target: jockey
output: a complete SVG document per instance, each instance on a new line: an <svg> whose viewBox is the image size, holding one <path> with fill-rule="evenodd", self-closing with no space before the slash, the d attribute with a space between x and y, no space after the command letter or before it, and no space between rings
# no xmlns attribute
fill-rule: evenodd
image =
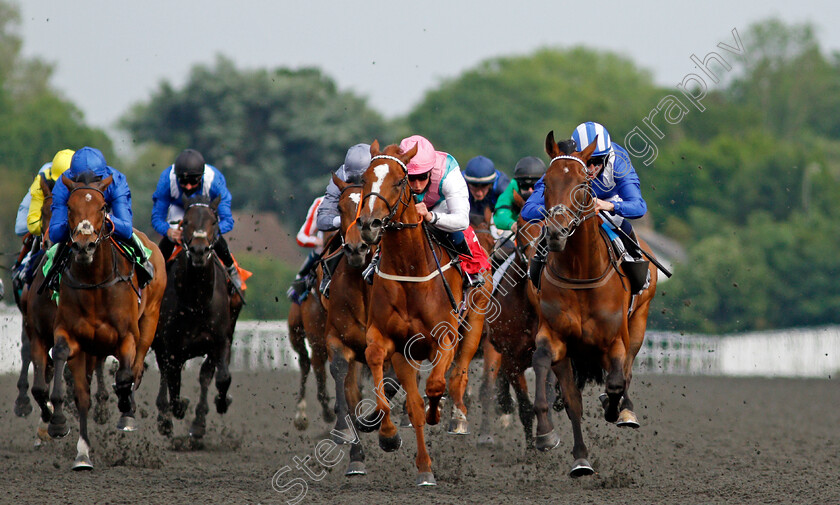
<svg viewBox="0 0 840 505"><path fill-rule="evenodd" d="M324 197L317 197L313 202L308 210L306 218L296 236L297 244L301 247L311 248L312 250L307 257L291 285L287 291L287 295L290 300L297 304L301 304L306 297L308 292L307 285L307 278L310 272L319 259L324 246L323 237L323 232L319 231L316 226L316 216L318 211L322 204Z"/></svg>
<svg viewBox="0 0 840 505"><path fill-rule="evenodd" d="M313 202L303 226L298 234L298 244L304 247L312 247L301 242L301 233L311 235L316 231L324 232L337 230L340 226L340 213L338 208L341 192L330 177L324 196L316 200L318 206ZM343 182L358 182L361 176L371 163L370 144L360 143L349 148L345 156L344 163L335 171L335 175ZM308 255L287 293L290 299L298 303L304 299L307 291L306 286L306 280L310 272L321 257L323 242ZM328 286L331 272L325 267L323 280L319 290L328 297ZM315 221L317 229L310 226L310 216L316 216ZM322 242L323 233L317 233Z"/></svg>
<svg viewBox="0 0 840 505"><path fill-rule="evenodd" d="M200 152L192 149L186 149L177 156L174 164L168 167L162 172L153 196L153 206L151 218L152 227L163 236L159 244L160 249L165 259L169 259L176 245L181 245L182 231L179 224L184 214L183 198L200 194L213 199L220 197L217 211L219 222L219 235L212 248L223 263L232 282L236 289L241 290L242 282L238 271L223 235L231 231L234 225L231 209L231 194L227 188L225 178L218 169L206 163Z"/></svg>
<svg viewBox="0 0 840 505"><path fill-rule="evenodd" d="M55 182L69 167L74 151L69 149L65 149L57 152L52 161L44 164L40 169L19 207L15 227L16 235L27 237L17 262L13 268L13 285L18 296L24 285L30 283L35 274L35 269L41 249L39 240L42 233L42 223L41 214L45 196L41 187L40 180L43 178L50 188L54 187Z"/></svg>
<svg viewBox="0 0 840 505"><path fill-rule="evenodd" d="M463 172L463 176L467 183L469 194L470 213L483 216L485 207L489 206L492 214L495 209L498 198L503 193L510 183L508 176L496 169L493 162L484 156L477 156L468 161L466 168Z"/></svg>
<svg viewBox="0 0 840 505"><path fill-rule="evenodd" d="M448 153L437 151L427 139L418 134L401 140L400 148L404 153L417 145L417 152L407 165L408 183L415 199L415 206L419 216L432 227L449 234L449 238L459 250L466 282L469 287L481 286L485 281L480 271L491 269L486 253L482 248L469 225L469 191L465 180L454 157ZM378 258L378 255L365 272L371 282Z"/></svg>
<svg viewBox="0 0 840 505"><path fill-rule="evenodd" d="M68 211L67 202L71 192L65 184L66 179L74 180L83 173L90 172L103 179L111 176L114 180L104 191L105 202L109 208L108 219L112 226L111 235L133 251L137 258L137 268L138 282L141 288L146 286L154 276L154 269L145 252L145 248L133 234L133 220L130 191L126 178L122 173L107 165L103 154L97 148L83 147L72 156L70 167L56 183L53 190L52 216L49 225L49 237L52 242L59 245L52 268L47 275L51 288L57 288L58 277L55 271L64 250L69 249L66 243L70 238L70 231L68 227Z"/></svg>
<svg viewBox="0 0 840 505"><path fill-rule="evenodd" d="M528 156L519 160L515 166L513 180L498 199L494 216L494 224L501 230L509 230L516 231L516 222L519 214L513 210L514 192L519 193L523 200L527 201L533 192L535 183L546 173L546 165L541 159L534 156Z"/></svg>
<svg viewBox="0 0 840 505"><path fill-rule="evenodd" d="M622 241L609 225L604 224L618 253L626 263L639 263L644 261L635 241L635 233L628 220L641 218L646 213L647 205L641 194L639 179L626 150L616 143L612 143L608 131L600 123L586 122L577 126L572 135L578 150L582 150L597 138L598 143L587 164L587 169L597 174L592 184L594 195L594 212L606 211L614 223L634 241ZM546 212L544 205L544 178L540 178L536 185L533 193L521 211L521 217L528 221L542 221ZM546 251L544 247L538 247L529 271L532 280L538 279L545 260ZM643 279L640 285L645 284Z"/></svg>

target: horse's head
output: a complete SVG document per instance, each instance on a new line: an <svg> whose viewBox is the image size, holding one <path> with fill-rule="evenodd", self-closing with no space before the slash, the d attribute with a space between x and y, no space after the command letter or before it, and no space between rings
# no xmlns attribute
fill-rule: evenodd
<svg viewBox="0 0 840 505"><path fill-rule="evenodd" d="M546 210L545 231L548 240L547 245L550 251L558 252L564 249L568 238L586 217L586 213L594 210L594 200L590 185L593 175L587 170L586 163L597 146L597 137L581 152L565 153L554 139L553 130L546 136L546 152L552 160L545 175L544 201Z"/></svg>
<svg viewBox="0 0 840 505"><path fill-rule="evenodd" d="M412 203L412 197L408 182L408 177L406 165L417 152L417 145L406 152L402 152L397 144L388 145L383 152L379 151L379 142L375 140L371 146L371 164L363 175L363 195L359 221L362 239L369 244L375 244L379 242L384 228L398 219L402 214Z"/></svg>
<svg viewBox="0 0 840 505"><path fill-rule="evenodd" d="M340 233L343 238L343 249L349 265L355 268L362 268L365 264L365 260L371 249L369 245L362 240L359 227L355 226L360 209L362 189L361 177L351 178L346 182L333 175L332 180L340 191L338 206L341 221Z"/></svg>
<svg viewBox="0 0 840 505"><path fill-rule="evenodd" d="M192 198L187 198L184 203L185 211L182 223L184 249L188 259L192 266L202 268L210 264L214 244L218 238L219 223L217 213L217 208L221 197L217 197L211 201L209 197L200 194Z"/></svg>
<svg viewBox="0 0 840 505"><path fill-rule="evenodd" d="M53 198L52 191L54 185L54 181L49 181L44 177L39 177L40 186L44 197L41 209L41 221L42 225L41 229L43 242L48 248L52 245L49 239L48 227L47 225L51 219L51 207Z"/></svg>
<svg viewBox="0 0 840 505"><path fill-rule="evenodd" d="M91 172L82 172L75 181L64 175L64 185L70 190L67 202L71 246L76 262L83 264L89 264L93 262L94 253L102 239L110 236L110 231L105 231L105 223L107 215L107 206L104 193L107 188L113 181L113 177L109 175L106 179L100 180Z"/></svg>

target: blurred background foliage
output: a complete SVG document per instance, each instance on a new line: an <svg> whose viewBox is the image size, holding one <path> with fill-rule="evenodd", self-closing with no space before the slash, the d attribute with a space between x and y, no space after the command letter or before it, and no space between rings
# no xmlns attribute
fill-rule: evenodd
<svg viewBox="0 0 840 505"><path fill-rule="evenodd" d="M5 267L12 263L20 241L12 231L17 206L38 168L60 149L93 145L103 150L110 164L126 173L132 187L136 227L150 231L151 194L161 171L186 147L198 148L227 177L236 212L272 212L289 233L275 239L291 242L313 197L323 193L330 173L339 166L349 145L378 139L383 146L415 132L427 136L439 150L451 152L462 164L478 153L489 157L509 175L516 161L527 154L545 157L543 146L547 131L567 139L576 125L589 119L605 124L618 144L635 127L668 95L683 97L677 88L658 87L649 72L623 56L584 47L540 49L530 54L489 59L432 89L405 117L386 119L357 94L339 89L334 80L316 68L239 69L232 60L220 55L213 65L195 65L183 87L163 81L148 99L127 109L118 125L130 135L134 148L129 156L118 157L106 132L86 125L83 113L50 85L52 63L21 57L17 6L0 0L0 174L3 178L0 235ZM674 279L662 284L651 318L652 328L707 332L722 332L837 323L840 299L837 221L840 215L840 54L823 52L811 26L771 19L754 24L740 34L747 56L742 59L715 47L732 68L715 67L722 83L709 88L702 113L692 106L677 125L657 119L664 138L654 138L660 154L650 167L634 159L649 209L646 225L685 246L688 259L676 265ZM278 319L289 311L284 292L298 268L297 259L244 250L235 252L243 265L256 273L249 283L249 303L243 317ZM720 34L719 39L730 43L732 34Z"/></svg>

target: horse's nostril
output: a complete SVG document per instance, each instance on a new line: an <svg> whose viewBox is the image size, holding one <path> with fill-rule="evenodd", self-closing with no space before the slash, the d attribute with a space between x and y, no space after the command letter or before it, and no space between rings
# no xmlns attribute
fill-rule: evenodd
<svg viewBox="0 0 840 505"><path fill-rule="evenodd" d="M382 221L379 219L374 219L370 224L370 228L372 229L376 229L381 228L382 224Z"/></svg>

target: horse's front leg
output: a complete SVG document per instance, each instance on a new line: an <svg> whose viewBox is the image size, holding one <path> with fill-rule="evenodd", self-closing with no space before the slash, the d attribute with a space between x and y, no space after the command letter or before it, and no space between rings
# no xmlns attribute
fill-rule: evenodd
<svg viewBox="0 0 840 505"><path fill-rule="evenodd" d="M32 395L40 409L40 420L39 427L37 432L38 440L36 444L49 439L47 423L49 423L54 409L49 401L49 387L48 383L47 370L49 366L49 357L43 342L38 336L31 341L31 352L33 368L33 374Z"/></svg>
<svg viewBox="0 0 840 505"><path fill-rule="evenodd" d="M352 440L352 430L349 424L349 407L346 394L346 383L351 366L350 362L345 354L346 348L334 337L330 334L328 341L331 350L332 358L330 362L330 372L334 380L336 396L335 401L334 412L336 416L335 427L332 431L332 438L335 443L340 444L345 444L348 440Z"/></svg>
<svg viewBox="0 0 840 505"><path fill-rule="evenodd" d="M90 382L97 358L79 352L76 357L70 361L69 366L73 374L75 401L79 415L79 439L77 443L77 453L72 470L91 470L93 467L89 452L90 448L90 441L88 433L88 413L91 405Z"/></svg>
<svg viewBox="0 0 840 505"><path fill-rule="evenodd" d="M215 381L218 394L215 398L215 402L217 413L221 414L225 414L231 404L233 399L228 393L232 380L229 366L231 354L232 336L232 332L222 343L217 364L216 371Z"/></svg>
<svg viewBox="0 0 840 505"><path fill-rule="evenodd" d="M418 473L415 483L419 486L435 486L436 482L431 467L431 459L425 444L424 427L423 400L419 392L417 381L417 370L400 354L394 353L391 359L392 365L400 382L406 392L406 404L411 421L415 430L417 447L416 465Z"/></svg>
<svg viewBox="0 0 840 505"><path fill-rule="evenodd" d="M116 354L119 365L115 378L115 384L114 388L118 399L118 407L122 415L119 420L116 428L123 431L136 431L134 392L135 374L133 370L136 354L136 338L134 334L128 333L123 337Z"/></svg>
<svg viewBox="0 0 840 505"><path fill-rule="evenodd" d="M365 352L365 357L372 374L376 399L376 409L365 417L359 418L359 430L369 432L379 427L379 444L382 449L389 452L398 449L402 443L396 427L390 417L390 404L384 391L384 374L383 370L384 362L393 354L393 350L388 348L389 342L376 327L368 327L366 339L368 343Z"/></svg>
<svg viewBox="0 0 840 505"><path fill-rule="evenodd" d="M28 371L31 360L31 353L30 340L27 334L25 322L21 329L21 369L17 385L19 393L14 406L14 412L17 417L27 417L33 410L29 397Z"/></svg>
<svg viewBox="0 0 840 505"><path fill-rule="evenodd" d="M67 361L77 355L79 351L77 342L70 337L62 326L55 329L55 343L52 350L54 365L53 386L50 397L53 409L48 430L49 435L53 438L62 438L68 434L70 430L67 424L63 409L65 397L64 371Z"/></svg>
<svg viewBox="0 0 840 505"><path fill-rule="evenodd" d="M609 350L605 358L606 363L604 366L608 371L606 382L606 388L607 400L605 403L605 412L604 417L607 422L614 423L618 420L619 414L619 407L626 389L625 364L626 359L625 340L621 338L616 338ZM622 331L626 334L626 326Z"/></svg>
<svg viewBox="0 0 840 505"><path fill-rule="evenodd" d="M469 434L469 425L467 419L467 409L464 398L468 384L470 363L476 352L481 340L484 323L484 312L479 308L471 307L464 330L464 336L457 348L453 366L449 375L449 395L453 403L453 416L447 430L449 434L464 435ZM484 285L491 285L489 281Z"/></svg>
<svg viewBox="0 0 840 505"><path fill-rule="evenodd" d="M570 358L566 357L554 366L554 371L558 378L564 398L565 409L572 425L574 444L572 454L575 459L570 473L570 477L579 477L593 474L594 470L588 460L588 450L584 443L581 428L582 406L582 399L580 390L576 384Z"/></svg>
<svg viewBox="0 0 840 505"><path fill-rule="evenodd" d="M209 411L208 401L207 399L209 387L213 379L213 375L216 369L216 361L211 353L206 357L201 366L199 375L200 391L199 400L195 409L195 418L190 428L189 433L191 437L198 439L204 437L206 426L206 416Z"/></svg>
<svg viewBox="0 0 840 505"><path fill-rule="evenodd" d="M553 424L549 416L549 405L547 392L548 382L548 375L552 373L551 366L558 353L565 357L565 344L552 339L545 328L541 327L537 334L536 341L536 348L532 358L532 365L534 369L536 378L535 383L535 394L534 411L537 417L536 448L542 451L549 451L561 443L559 437L554 430ZM558 347L560 352L555 351L554 347Z"/></svg>
<svg viewBox="0 0 840 505"><path fill-rule="evenodd" d="M483 411L481 425L479 429L478 445L491 445L495 442L492 432L492 422L495 417L497 401L501 396L497 394L499 378L499 371L501 367L502 359L502 355L497 351L490 341L489 335L485 335L482 342L483 356L483 381L480 390L480 397Z"/></svg>

